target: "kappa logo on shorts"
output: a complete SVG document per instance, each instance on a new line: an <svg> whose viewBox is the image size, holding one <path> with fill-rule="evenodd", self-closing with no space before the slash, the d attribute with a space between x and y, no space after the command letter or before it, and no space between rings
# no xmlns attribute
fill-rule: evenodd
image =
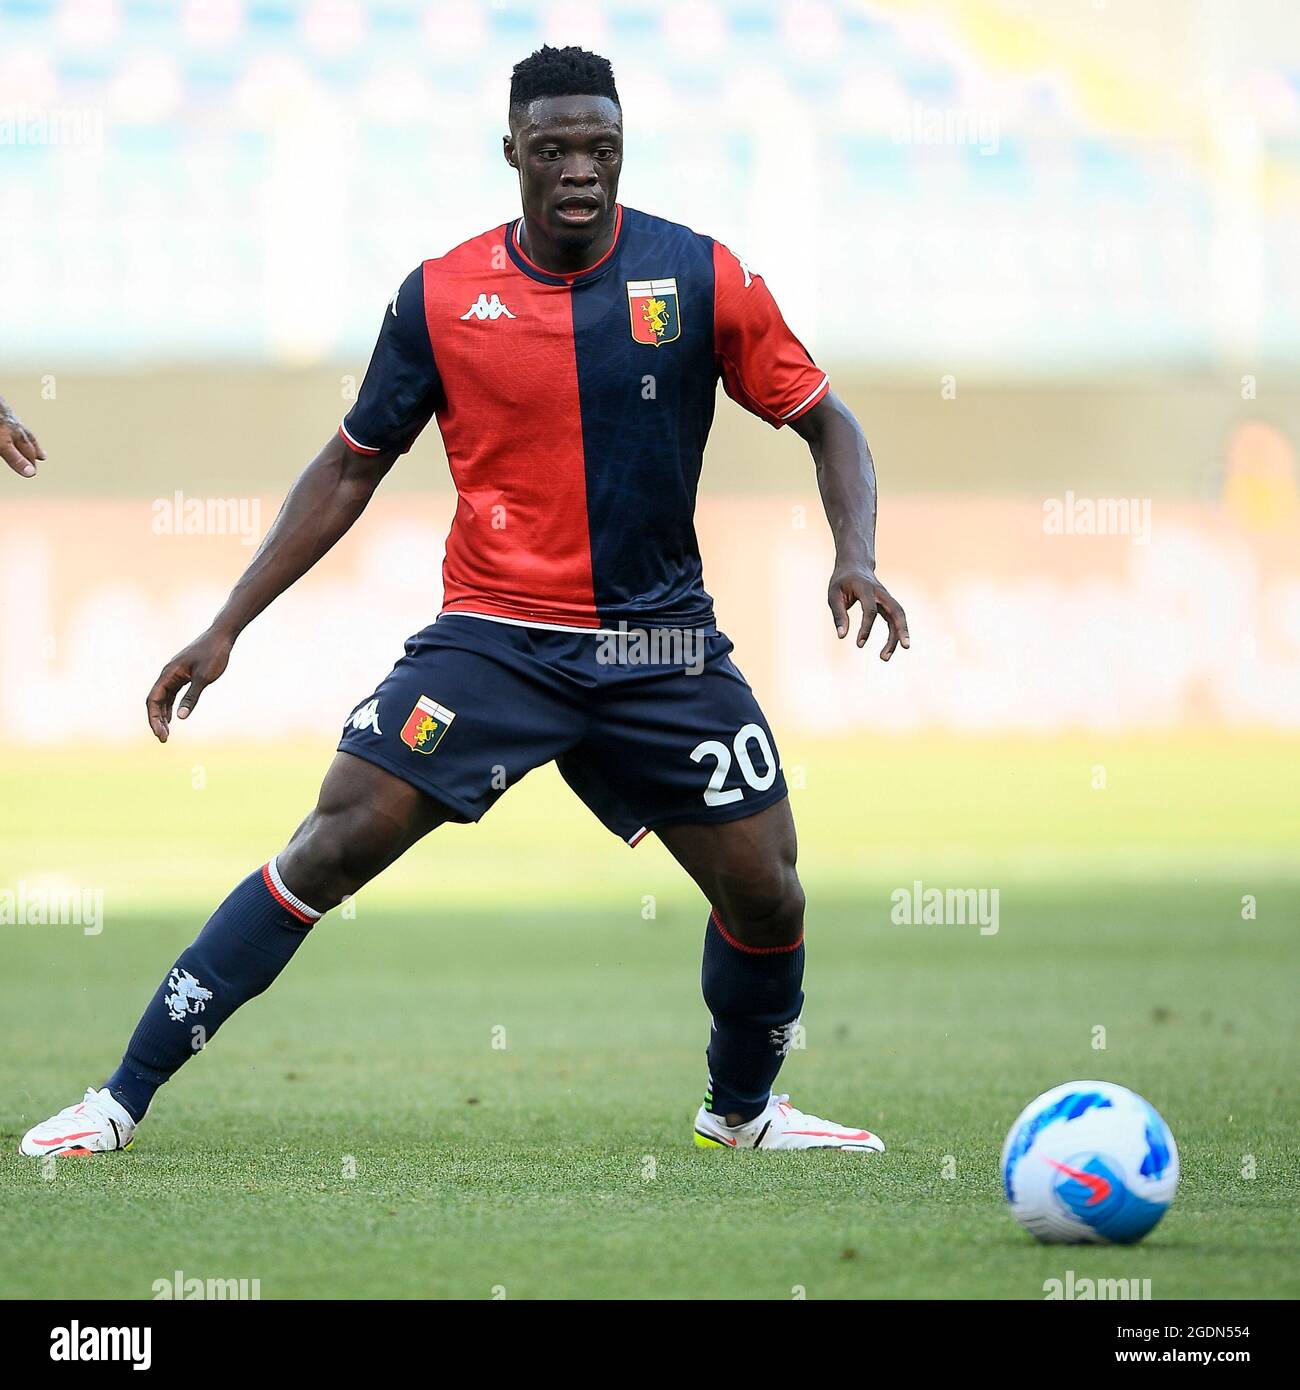
<svg viewBox="0 0 1300 1390"><path fill-rule="evenodd" d="M345 723L345 728L350 727L354 730L363 732L369 730L378 735L382 736L382 730L379 724L379 698L375 697L360 706Z"/></svg>
<svg viewBox="0 0 1300 1390"><path fill-rule="evenodd" d="M455 712L441 705L429 697L421 695L401 731L400 737L414 751L424 754L432 753L455 717Z"/></svg>

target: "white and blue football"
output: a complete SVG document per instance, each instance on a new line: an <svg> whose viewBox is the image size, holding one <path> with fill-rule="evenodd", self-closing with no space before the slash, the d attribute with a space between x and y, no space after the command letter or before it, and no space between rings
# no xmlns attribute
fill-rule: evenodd
<svg viewBox="0 0 1300 1390"><path fill-rule="evenodd" d="M1129 1245L1143 1238L1159 1221L1174 1199L1180 1173L1174 1136L1153 1105L1123 1086L1101 1081L1076 1081L1053 1088L1030 1103L1013 1123L1002 1150L1001 1169L1005 1193L1014 1217L1039 1240L1048 1243L1107 1242Z"/></svg>

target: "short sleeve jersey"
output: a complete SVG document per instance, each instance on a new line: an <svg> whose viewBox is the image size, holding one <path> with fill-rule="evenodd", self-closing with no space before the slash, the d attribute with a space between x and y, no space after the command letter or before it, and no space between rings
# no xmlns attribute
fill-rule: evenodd
<svg viewBox="0 0 1300 1390"><path fill-rule="evenodd" d="M436 416L459 497L444 563L444 610L545 627L596 629L651 625L698 626L713 621L693 523L697 487L719 379L732 399L776 428L795 419L824 398L829 382L787 326L763 280L722 244L683 226L619 206L612 248L600 262L577 274L556 275L532 263L520 247L518 221L490 230L411 272L390 303L361 389L340 430L346 443L362 455L409 448L428 421Z"/></svg>

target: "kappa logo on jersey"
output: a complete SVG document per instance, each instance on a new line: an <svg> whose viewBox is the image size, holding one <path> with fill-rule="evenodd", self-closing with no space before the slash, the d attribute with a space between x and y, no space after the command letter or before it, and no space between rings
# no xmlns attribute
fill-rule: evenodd
<svg viewBox="0 0 1300 1390"><path fill-rule="evenodd" d="M382 736L382 730L379 723L378 716L379 698L375 697L356 709L344 725L358 731L372 730L376 735Z"/></svg>
<svg viewBox="0 0 1300 1390"><path fill-rule="evenodd" d="M425 754L432 753L455 717L455 713L426 696L421 695L400 733L401 739L414 751Z"/></svg>
<svg viewBox="0 0 1300 1390"><path fill-rule="evenodd" d="M503 304L497 294L493 293L489 299L486 293L480 293L477 299L463 315L459 316L461 321L476 319L480 321L497 319L503 317L514 319L516 315Z"/></svg>
<svg viewBox="0 0 1300 1390"><path fill-rule="evenodd" d="M213 998L212 991L202 986L192 974L178 966L173 968L168 978L165 1000L172 1021L183 1021L188 1014L196 1014L203 1011L207 1002Z"/></svg>
<svg viewBox="0 0 1300 1390"><path fill-rule="evenodd" d="M636 342L657 346L676 340L680 335L679 297L675 277L645 281L626 282L628 295L632 337Z"/></svg>

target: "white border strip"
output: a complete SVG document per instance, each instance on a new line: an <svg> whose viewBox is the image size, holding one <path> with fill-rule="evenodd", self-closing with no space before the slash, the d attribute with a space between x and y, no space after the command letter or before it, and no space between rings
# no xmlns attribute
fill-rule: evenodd
<svg viewBox="0 0 1300 1390"><path fill-rule="evenodd" d="M807 407L828 385L828 375L823 375L820 384L801 403L780 417L783 420L789 420Z"/></svg>
<svg viewBox="0 0 1300 1390"><path fill-rule="evenodd" d="M502 624L551 631L581 633L593 635L621 635L618 629L593 628L552 624L513 619L497 615L490 615L467 610L444 610L438 617L464 616Z"/></svg>
<svg viewBox="0 0 1300 1390"><path fill-rule="evenodd" d="M309 906L287 888L279 873L276 856L271 859L268 864L268 871L277 891L296 909L314 920L319 920L322 914Z"/></svg>
<svg viewBox="0 0 1300 1390"><path fill-rule="evenodd" d="M355 439L348 430L345 423L341 421L339 428L346 441L359 451L368 454L378 454L382 450L371 446L367 446Z"/></svg>

